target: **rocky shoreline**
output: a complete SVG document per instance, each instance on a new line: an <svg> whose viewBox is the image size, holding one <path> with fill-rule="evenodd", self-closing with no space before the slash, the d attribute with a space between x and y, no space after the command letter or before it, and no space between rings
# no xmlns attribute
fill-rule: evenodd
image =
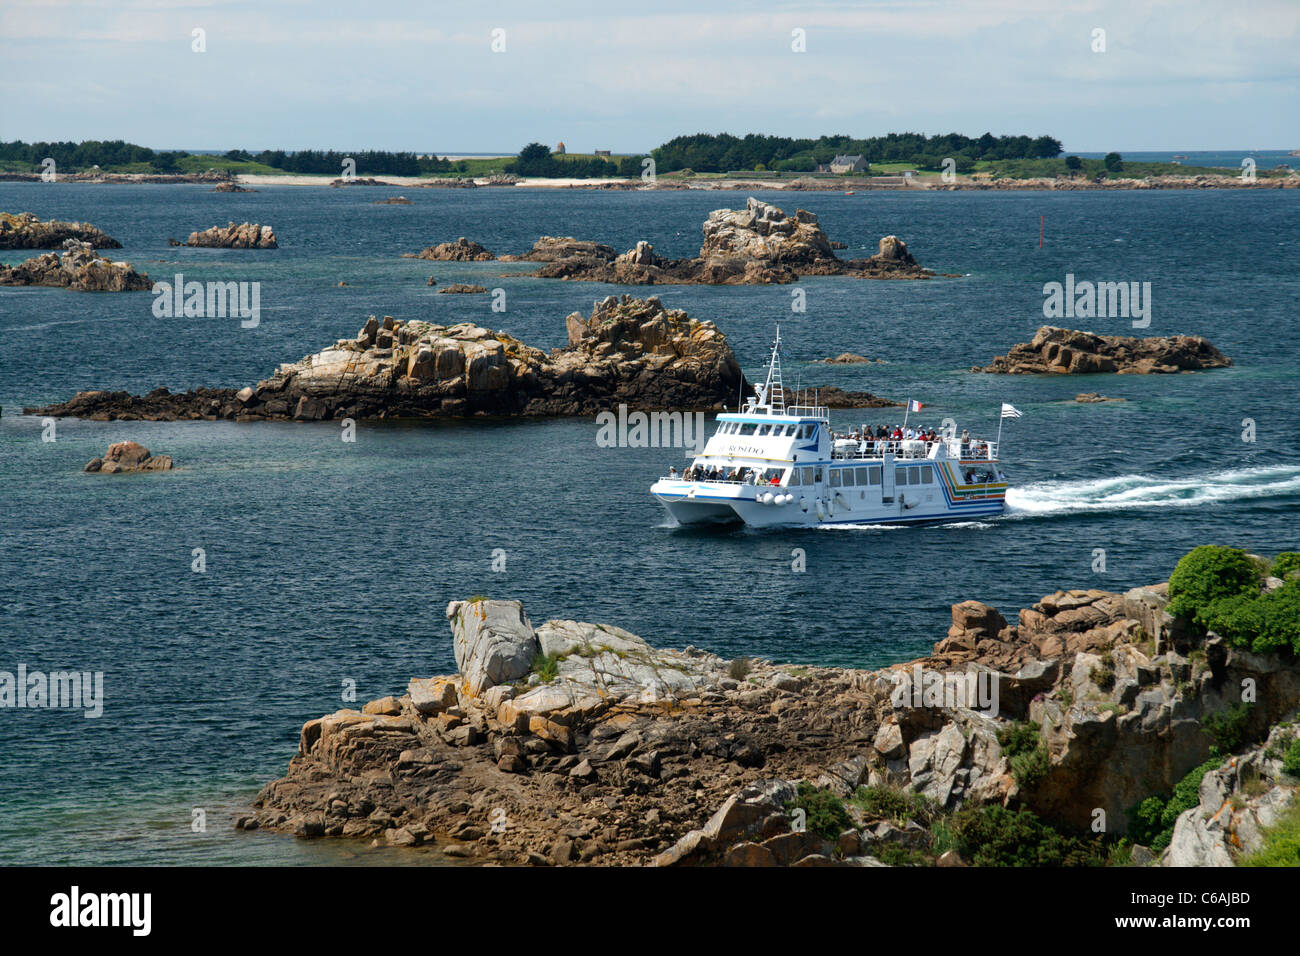
<svg viewBox="0 0 1300 956"><path fill-rule="evenodd" d="M1229 864L1262 844L1262 828L1294 802L1298 780L1283 773L1280 754L1299 737L1300 666L1291 653L1251 653L1170 613L1167 584L1126 591L1068 590L1046 596L1009 625L996 610L973 600L952 606L952 628L928 658L876 671L725 660L699 649L661 650L617 627L556 619L534 628L518 602L477 598L447 607L457 675L412 678L405 692L307 722L286 776L267 785L236 826L320 836L358 837L393 846L432 845L448 856L495 864L698 865L961 865L1022 860L1028 864ZM1170 793L1199 768L1205 774L1200 797L1151 848L1136 842L1152 795ZM1253 681L1259 697L1238 724L1230 755L1216 757L1224 714L1236 714L1243 680ZM1035 833L1051 837L1036 847L1019 845ZM970 687L996 687L991 703Z"/></svg>
<svg viewBox="0 0 1300 956"><path fill-rule="evenodd" d="M131 264L99 256L90 243L68 238L64 243L65 252L60 253L50 252L28 259L13 267L0 264L0 286L39 286L65 288L74 291L100 292L145 291L152 289L152 283L148 275L137 272Z"/></svg>
<svg viewBox="0 0 1300 956"><path fill-rule="evenodd" d="M123 391L85 391L62 403L24 410L29 414L97 420L223 420L248 421L466 417L476 415L515 416L590 416L624 404L642 411L720 410L751 390L724 336L712 322L696 320L680 310L665 308L657 296L639 299L625 295L597 302L589 318L575 312L566 317L569 344L547 354L506 334L465 323L449 326L371 316L355 339L344 339L295 363L282 365L270 378L242 389L198 388L179 395L161 387L140 397ZM864 392L848 392L823 388L820 401L843 407L881 407L897 404Z"/></svg>
<svg viewBox="0 0 1300 956"><path fill-rule="evenodd" d="M1098 335L1088 332L1045 326L1039 329L1031 342L1014 345L1005 356L996 356L989 366L971 368L972 372L1011 374L1061 373L1070 374L1106 373L1129 374L1154 374L1230 367L1234 363L1202 337L1182 335L1144 338Z"/></svg>
<svg viewBox="0 0 1300 956"><path fill-rule="evenodd" d="M789 216L779 208L751 197L743 210L722 209L711 212L703 225L704 240L697 257L671 260L658 256L650 242L639 241L633 249L620 254L612 246L571 237L542 236L524 254L500 256L498 261L541 263L532 276L628 285L692 284L790 284L805 276L845 276L876 279L931 279L937 274L918 265L904 241L893 235L881 238L878 253L866 259L840 260L814 214L802 209ZM430 247L408 257L445 261L488 261L498 258L479 244L462 238Z"/></svg>

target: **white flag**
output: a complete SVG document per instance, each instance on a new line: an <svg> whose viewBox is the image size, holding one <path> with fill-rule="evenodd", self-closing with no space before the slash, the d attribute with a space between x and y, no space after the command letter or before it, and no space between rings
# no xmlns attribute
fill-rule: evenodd
<svg viewBox="0 0 1300 956"><path fill-rule="evenodd" d="M1001 406L1001 418L1006 419L1010 418L1015 419L1022 417L1022 413L1012 405L1004 402Z"/></svg>

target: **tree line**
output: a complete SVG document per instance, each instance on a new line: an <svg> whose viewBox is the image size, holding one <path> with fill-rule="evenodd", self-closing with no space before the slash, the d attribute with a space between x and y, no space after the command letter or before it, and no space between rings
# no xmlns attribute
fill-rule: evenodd
<svg viewBox="0 0 1300 956"><path fill-rule="evenodd" d="M993 136L990 132L974 138L955 133L930 136L916 133L896 133L863 139L840 135L810 139L751 134L743 136L701 133L676 137L651 151L657 174L686 170L717 173L744 171L811 172L837 155L862 155L868 164L907 163L922 169L941 169L948 158L954 161L957 172L969 172L977 161L1056 158L1062 151L1061 141L1049 136ZM354 160L356 175L419 175L466 172L466 163L411 152L311 150L230 150L221 155L228 161L257 163L289 173L339 175L347 158ZM73 142L0 142L0 161L21 162L37 166L49 156L63 169L103 168L147 164L160 173L175 170L179 160L193 155L184 151L161 151L117 140ZM640 176L644 155L605 158L556 155L542 143L530 143L504 165L505 170L522 176L590 178Z"/></svg>
<svg viewBox="0 0 1300 956"><path fill-rule="evenodd" d="M756 171L766 170L798 172L814 171L818 165L827 164L837 155L861 155L868 164L905 162L924 169L941 169L945 159L952 158L958 172L966 172L981 160L1056 158L1062 151L1061 141L1049 136L994 136L987 132L976 138L954 133L930 136L917 133L894 133L859 140L845 135L823 136L813 139L750 134L743 136L701 133L676 137L651 151L658 173L689 169L699 172Z"/></svg>

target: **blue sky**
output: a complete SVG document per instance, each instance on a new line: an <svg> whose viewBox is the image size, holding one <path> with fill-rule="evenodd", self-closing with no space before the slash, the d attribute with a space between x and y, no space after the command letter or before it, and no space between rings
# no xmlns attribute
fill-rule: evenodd
<svg viewBox="0 0 1300 956"><path fill-rule="evenodd" d="M120 138L160 148L379 148L427 151L515 151L527 141L565 141L570 151L640 151L683 132L876 135L893 131L1051 134L1072 150L1300 148L1300 3L1295 0L1136 0L1065 3L1060 0L777 3L672 0L643 4L554 0L526 3L309 2L305 0L3 0L0 9L0 139L45 140ZM194 29L205 30L206 53L192 52ZM806 31L806 53L791 50L795 29ZM504 30L505 52L492 52L493 30ZM1092 51L1097 28L1105 30L1106 52Z"/></svg>

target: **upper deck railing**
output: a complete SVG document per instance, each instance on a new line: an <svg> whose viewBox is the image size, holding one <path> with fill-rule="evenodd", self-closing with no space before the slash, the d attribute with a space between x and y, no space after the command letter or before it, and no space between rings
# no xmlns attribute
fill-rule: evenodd
<svg viewBox="0 0 1300 956"><path fill-rule="evenodd" d="M785 412L786 415L801 417L809 417L821 420L829 420L829 409L827 406L811 405L802 405L796 404L787 406Z"/></svg>
<svg viewBox="0 0 1300 956"><path fill-rule="evenodd" d="M997 443L974 439L963 442L959 439L943 439L933 442L920 439L905 440L881 439L836 439L832 445L832 458L837 460L850 459L878 459L888 452L902 459L918 459L931 457L936 446L944 445L950 457L966 460L997 460Z"/></svg>

